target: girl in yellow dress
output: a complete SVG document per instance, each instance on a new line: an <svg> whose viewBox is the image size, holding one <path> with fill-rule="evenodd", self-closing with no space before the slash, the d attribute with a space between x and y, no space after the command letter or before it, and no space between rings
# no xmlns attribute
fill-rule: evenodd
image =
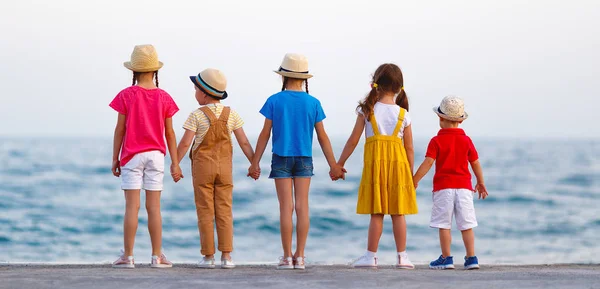
<svg viewBox="0 0 600 289"><path fill-rule="evenodd" d="M414 155L411 121L408 111L408 101L404 88L402 71L396 64L382 64L374 73L371 86L371 90L364 100L360 102L357 108L357 118L353 131L346 144L338 163L342 168L356 147L364 129L366 140L364 151L364 166L358 194L357 214L371 214L368 236L368 245L367 252L353 263L353 267L377 267L377 259L376 254L383 227L384 215L391 215L393 226L393 231L398 254L396 268L409 269L415 268L406 254L406 223L404 215L418 213L416 194L412 179ZM334 180L343 176L330 175Z"/></svg>

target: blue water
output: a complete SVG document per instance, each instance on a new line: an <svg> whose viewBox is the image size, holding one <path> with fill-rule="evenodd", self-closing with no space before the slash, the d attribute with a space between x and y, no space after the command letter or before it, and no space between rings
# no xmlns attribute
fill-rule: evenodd
<svg viewBox="0 0 600 289"><path fill-rule="evenodd" d="M481 263L533 263L598 262L600 229L600 141L476 140L491 197L485 201L475 200L479 226L476 230L476 248ZM122 228L124 201L119 179L112 177L110 169L112 139L18 139L0 138L0 262L109 262L115 259L122 245ZM315 148L315 175L310 192L311 228L306 253L310 261L317 263L346 263L364 252L369 218L355 214L356 192L360 179L362 158L361 144L347 164L348 173L346 181L332 182L328 179L328 168L321 152ZM256 182L244 176L249 165L236 146L234 205L235 232L234 243L234 259L240 263L273 262L281 255L277 198L272 180L264 178ZM193 262L199 259L199 240L188 159L181 164L186 178L178 184L166 179L162 200L164 250L171 259L178 262ZM408 251L414 262L425 263L439 256L437 231L428 227L431 205L431 172L420 184L418 192L419 215L408 216ZM149 262L150 248L145 211L142 205L135 249L137 262ZM394 247L390 219L387 219L378 254L382 263L394 263ZM465 253L459 233L454 231L453 254L460 257ZM422 160L427 140L416 140L416 160ZM270 157L267 153L262 164L263 174L268 175ZM334 149L339 154L345 140L334 141Z"/></svg>

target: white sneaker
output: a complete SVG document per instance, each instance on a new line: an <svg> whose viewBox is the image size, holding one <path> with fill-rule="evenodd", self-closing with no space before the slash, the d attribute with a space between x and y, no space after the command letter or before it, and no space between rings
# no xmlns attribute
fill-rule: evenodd
<svg viewBox="0 0 600 289"><path fill-rule="evenodd" d="M355 268L377 268L377 257L370 257L366 255L363 255L352 262L351 266Z"/></svg>
<svg viewBox="0 0 600 289"><path fill-rule="evenodd" d="M126 268L131 269L135 268L135 265L133 256L125 256L124 250L122 249L121 248L121 253L119 258L115 261L112 264L112 268Z"/></svg>
<svg viewBox="0 0 600 289"><path fill-rule="evenodd" d="M408 257L409 256L405 253L397 256L398 261L395 267L399 269L414 269L415 267Z"/></svg>
<svg viewBox="0 0 600 289"><path fill-rule="evenodd" d="M283 256L278 259L280 260L277 266L277 269L280 270L287 270L294 269L293 260L293 258L291 257L283 257Z"/></svg>
<svg viewBox="0 0 600 289"><path fill-rule="evenodd" d="M198 268L210 269L214 269L216 267L215 264L215 259L213 258L207 259L206 257L202 257L204 258L198 262L197 265Z"/></svg>
<svg viewBox="0 0 600 289"><path fill-rule="evenodd" d="M224 269L232 269L236 267L236 266L231 259L221 259L221 268Z"/></svg>
<svg viewBox="0 0 600 289"><path fill-rule="evenodd" d="M294 269L304 270L305 268L305 257L298 257L294 260L293 261Z"/></svg>

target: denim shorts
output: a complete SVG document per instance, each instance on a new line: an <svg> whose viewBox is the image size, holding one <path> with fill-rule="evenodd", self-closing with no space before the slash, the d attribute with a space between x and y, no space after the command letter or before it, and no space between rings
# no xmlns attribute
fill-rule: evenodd
<svg viewBox="0 0 600 289"><path fill-rule="evenodd" d="M283 157L273 153L272 157L271 168L271 172L269 178L275 179L286 178L309 178L313 176L313 162L312 157Z"/></svg>

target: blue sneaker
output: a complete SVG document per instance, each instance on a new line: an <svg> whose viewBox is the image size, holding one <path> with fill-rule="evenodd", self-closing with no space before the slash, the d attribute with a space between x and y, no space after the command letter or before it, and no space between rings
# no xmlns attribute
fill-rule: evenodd
<svg viewBox="0 0 600 289"><path fill-rule="evenodd" d="M479 269L478 258L475 256L471 256L473 257L465 257L464 269L467 270Z"/></svg>
<svg viewBox="0 0 600 289"><path fill-rule="evenodd" d="M437 260L430 262L429 268L432 269L438 269L442 270L449 269L453 269L455 268L453 264L453 257L451 256L444 258L442 254Z"/></svg>

